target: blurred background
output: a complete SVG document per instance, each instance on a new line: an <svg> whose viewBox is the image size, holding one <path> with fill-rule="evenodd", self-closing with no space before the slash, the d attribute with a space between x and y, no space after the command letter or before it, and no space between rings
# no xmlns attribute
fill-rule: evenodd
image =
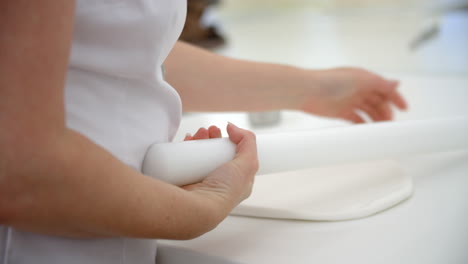
<svg viewBox="0 0 468 264"><path fill-rule="evenodd" d="M309 68L326 68L344 66L353 66L362 67L402 81L400 89L408 99L411 107L409 112L397 114L397 119L419 119L427 116L434 117L458 114L468 114L468 108L465 102L468 98L468 1L464 0L247 0L189 0L188 16L182 39L221 54L232 57L258 61L282 63ZM200 126L212 123L225 127L225 121L229 120L258 132L267 131L273 126L280 129L305 129L321 126L337 125L336 121L315 122L321 118L305 116L301 113L282 112L278 118L278 113L267 115L255 116L237 113L186 115L181 128L181 134Z"/></svg>
<svg viewBox="0 0 468 264"><path fill-rule="evenodd" d="M217 47L216 52L233 57L290 64L312 68L318 68L348 65L357 65L374 69L378 71L395 71L402 72L468 74L468 1L458 0L254 0L189 0L189 5L202 2L209 3L203 17L200 20L201 26L213 24L225 39L225 45L210 35L201 41L193 41L197 44Z"/></svg>

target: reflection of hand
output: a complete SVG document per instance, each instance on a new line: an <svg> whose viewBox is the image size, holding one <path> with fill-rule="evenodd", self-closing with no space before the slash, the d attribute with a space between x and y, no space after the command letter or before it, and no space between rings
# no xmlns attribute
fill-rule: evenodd
<svg viewBox="0 0 468 264"><path fill-rule="evenodd" d="M360 110L368 114L371 119L375 121L384 121L391 120L393 117L391 106L392 104L401 110L405 110L407 106L406 102L397 90L398 85L398 81L387 80L377 75L362 69L354 68L339 68L321 71L315 77L318 82L318 90L308 89L311 91L305 93L305 98L299 108L303 111L324 116L331 117L342 118L357 123L363 123L364 121L355 111Z"/></svg>
<svg viewBox="0 0 468 264"><path fill-rule="evenodd" d="M218 168L207 176L202 182L185 186L183 188L208 199L216 205L216 214L223 218L239 203L250 195L255 175L258 169L258 161L255 135L251 132L237 127L232 124L228 124L227 129L230 140L237 145L235 158L231 161ZM218 127L213 126L208 129L200 128L194 136L187 135L185 140L192 140L213 138L217 138L221 137L221 132Z"/></svg>

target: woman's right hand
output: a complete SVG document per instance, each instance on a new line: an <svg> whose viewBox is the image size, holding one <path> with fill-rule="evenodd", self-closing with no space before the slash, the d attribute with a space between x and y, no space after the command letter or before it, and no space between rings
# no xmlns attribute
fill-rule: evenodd
<svg viewBox="0 0 468 264"><path fill-rule="evenodd" d="M236 155L234 159L218 168L207 176L202 182L182 187L195 194L208 199L214 207L215 213L220 221L226 217L232 209L249 196L252 190L255 175L258 170L258 160L255 134L247 130L242 129L230 123L227 125L227 130L230 140L237 145L236 151ZM212 127L208 130L214 130ZM194 139L200 139L194 136Z"/></svg>

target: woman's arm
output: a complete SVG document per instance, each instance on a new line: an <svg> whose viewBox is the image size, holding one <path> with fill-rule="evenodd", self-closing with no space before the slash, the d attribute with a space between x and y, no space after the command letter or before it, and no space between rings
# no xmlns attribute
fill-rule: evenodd
<svg viewBox="0 0 468 264"><path fill-rule="evenodd" d="M392 120L390 105L394 104L401 109L406 109L406 103L397 90L398 82L387 80L377 75L362 69L352 68L341 68L326 70L308 70L290 66L267 63L261 63L238 60L217 55L182 42L178 42L165 62L168 81L176 88L181 96L185 111L265 111L279 109L285 109L298 110L325 116L342 118L355 122L364 122L354 111L358 110L365 111L374 121Z"/></svg>
<svg viewBox="0 0 468 264"><path fill-rule="evenodd" d="M64 85L72 36L75 1L51 1L7 0L0 2L0 179L0 223L30 231L48 234L83 237L96 236L118 236L183 239L195 237L215 227L241 199L245 198L245 192L251 188L251 184L240 184L251 181L256 169L254 136L250 133L234 127L229 128L231 139L237 144L249 147L239 150L236 160L226 164L223 173L214 173L208 177L216 180L207 187L204 183L184 188L176 187L138 173L80 134L66 128L64 110ZM216 185L227 177L233 181L228 184ZM235 170L240 165L244 170Z"/></svg>
<svg viewBox="0 0 468 264"><path fill-rule="evenodd" d="M302 95L291 88L288 93L284 93L284 87L298 87L305 75L305 71L295 67L273 64L252 62L224 57L179 41L173 49L165 63L167 81L172 84L179 93L182 99L184 111L261 111L277 109L292 109L295 101Z"/></svg>

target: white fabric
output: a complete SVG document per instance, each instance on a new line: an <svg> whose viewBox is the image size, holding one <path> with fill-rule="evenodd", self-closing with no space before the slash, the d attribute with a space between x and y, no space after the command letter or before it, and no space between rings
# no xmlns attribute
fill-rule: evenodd
<svg viewBox="0 0 468 264"><path fill-rule="evenodd" d="M235 209L232 214L239 215L270 218L322 221L336 221L360 218L375 214L379 212L392 207L409 197L412 193L413 188L412 179L409 175L405 174L400 165L393 161L386 160L360 163L355 163L282 173L273 174L256 177L252 195Z"/></svg>
<svg viewBox="0 0 468 264"><path fill-rule="evenodd" d="M74 39L66 87L66 105L68 126L84 134L136 170L140 170L142 161L148 147L154 142L166 142L172 139L180 122L181 110L180 98L174 89L163 80L161 66L181 32L186 14L186 0L77 0L77 6ZM40 235L0 226L0 264L24 264L28 263L45 264L114 264L121 263L144 264L155 263L156 242L152 240L122 238L82 240Z"/></svg>

